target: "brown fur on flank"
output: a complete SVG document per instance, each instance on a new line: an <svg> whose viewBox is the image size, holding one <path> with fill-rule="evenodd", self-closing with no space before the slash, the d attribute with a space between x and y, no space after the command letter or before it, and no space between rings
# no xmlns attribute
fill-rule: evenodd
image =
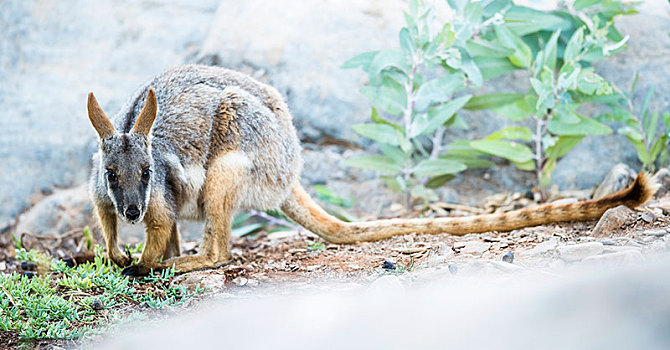
<svg viewBox="0 0 670 350"><path fill-rule="evenodd" d="M642 172L631 187L605 198L572 204L548 205L506 213L459 218L415 219L396 219L354 223L345 223L328 214L312 200L298 182L302 168L301 149L288 107L276 90L243 74L218 67L187 65L170 70L156 77L139 89L110 121L91 94L88 101L89 118L99 137L99 149L94 157L89 190L106 240L108 257L124 269L123 273L132 276L145 275L152 270L173 266L181 272L213 267L227 262L230 258L229 243L232 217L236 210L253 209L266 210L280 208L294 221L331 242L344 243L376 240L407 233L456 234L509 230L553 222L597 218L608 209L622 204L632 208L641 205L653 195L656 186ZM131 260L118 248L118 217L133 225L143 221L146 232L144 248L138 264L130 266ZM180 239L177 222L181 218L205 220L202 247L196 256L180 256Z"/></svg>

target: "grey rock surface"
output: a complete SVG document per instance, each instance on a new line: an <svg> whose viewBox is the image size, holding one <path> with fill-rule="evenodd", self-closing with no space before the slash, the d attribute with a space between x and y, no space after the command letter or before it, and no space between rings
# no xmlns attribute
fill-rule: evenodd
<svg viewBox="0 0 670 350"><path fill-rule="evenodd" d="M219 0L175 0L158 2L148 1L60 1L9 0L0 2L0 120L0 204L0 219L13 217L28 207L33 193L58 187L68 187L83 183L88 172L89 159L94 149L94 134L86 115L86 95L91 91L95 91L103 108L111 115L142 82L170 67L183 63L202 41L210 27L209 23L218 5Z"/></svg>
<svg viewBox="0 0 670 350"><path fill-rule="evenodd" d="M562 259L569 262L582 260L587 257L594 256L602 253L604 249L604 245L599 242L588 242L586 243L580 243L572 245L559 246L557 249L559 254Z"/></svg>
<svg viewBox="0 0 670 350"><path fill-rule="evenodd" d="M336 1L314 2L298 0L288 2L199 0L133 1L99 1L94 4L81 0L63 1L7 0L0 3L0 129L0 222L8 221L27 209L38 194L84 184L95 145L94 133L86 118L85 95L93 90L109 115L115 112L135 88L151 77L172 66L195 61L219 64L244 71L277 87L286 97L303 140L318 144L305 156L307 184L325 183L337 192L361 198L360 208L373 214L397 200L397 196L384 188L374 173L349 171L340 162L349 155L344 151L322 164L331 154L320 146L333 141L367 147L367 143L352 132L350 125L368 120L370 104L358 91L365 82L365 75L359 70L341 70L341 64L358 53L396 46L398 29L403 25L402 11L407 4L399 0ZM621 18L617 23L622 33L631 35L628 49L598 64L596 70L622 87L628 86L636 69L640 71L640 92L635 98L641 101L648 87L656 84L656 94L652 108L667 108L670 79L669 5L664 3L638 15ZM613 165L622 161L637 167L634 150L620 134L604 137L588 138L558 164L553 180L562 188L586 188L598 183ZM503 190L527 191L533 184L532 174L518 171L512 166L504 165L493 169L468 172L453 181L443 200L477 204L477 197ZM467 115L472 128L470 138L482 137L510 122L485 111ZM519 90L527 86L527 77L516 72L485 87L485 92ZM451 138L464 137L463 133L455 133Z"/></svg>

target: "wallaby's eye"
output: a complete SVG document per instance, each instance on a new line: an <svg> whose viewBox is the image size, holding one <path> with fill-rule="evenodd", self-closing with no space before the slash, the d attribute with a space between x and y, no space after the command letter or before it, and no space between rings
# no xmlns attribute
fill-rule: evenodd
<svg viewBox="0 0 670 350"><path fill-rule="evenodd" d="M150 169L146 169L142 174L142 178L143 180L147 180L149 179L151 174L151 170Z"/></svg>
<svg viewBox="0 0 670 350"><path fill-rule="evenodd" d="M108 170L106 173L106 175L108 182L113 183L114 183L118 180L117 176L112 170Z"/></svg>

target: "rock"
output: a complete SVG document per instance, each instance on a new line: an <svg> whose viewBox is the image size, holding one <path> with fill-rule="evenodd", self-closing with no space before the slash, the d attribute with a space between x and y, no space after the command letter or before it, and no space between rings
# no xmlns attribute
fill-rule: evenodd
<svg viewBox="0 0 670 350"><path fill-rule="evenodd" d="M656 198L660 198L666 196L670 191L670 170L667 168L662 168L652 177L660 186L657 191L655 195Z"/></svg>
<svg viewBox="0 0 670 350"><path fill-rule="evenodd" d="M656 219L656 217L654 213L647 211L646 211L639 214L639 218L643 221L647 223L653 223Z"/></svg>
<svg viewBox="0 0 670 350"><path fill-rule="evenodd" d="M452 263L448 265L448 269L452 275L456 275L458 272L458 265ZM669 244L670 246L670 243Z"/></svg>
<svg viewBox="0 0 670 350"><path fill-rule="evenodd" d="M396 270L396 266L390 261L389 260L385 260L382 265L382 269L389 270Z"/></svg>
<svg viewBox="0 0 670 350"><path fill-rule="evenodd" d="M254 287L256 287L260 285L260 281L259 281L255 279L248 279L247 284L247 286Z"/></svg>
<svg viewBox="0 0 670 350"><path fill-rule="evenodd" d="M668 233L668 230L666 229L654 229L652 230L647 230L642 232L643 235L656 236L662 237Z"/></svg>
<svg viewBox="0 0 670 350"><path fill-rule="evenodd" d="M196 287L203 288L209 291L219 291L223 289L225 285L226 279L225 275L212 273L208 271L195 272L179 275L173 279L172 284L178 284L186 287L188 292L191 293L195 292Z"/></svg>
<svg viewBox="0 0 670 350"><path fill-rule="evenodd" d="M371 50L396 47L398 32L403 25L402 11L406 9L406 4L398 0L389 0L384 2L347 0L331 2L315 2L307 0L297 0L286 3L255 0L238 2L223 2L217 11L208 35L198 53L198 60L204 63L221 65L248 72L278 89L287 99L302 139L318 141L325 135L348 140L362 140L348 125L365 122L369 118L370 104L364 96L357 92L363 84L365 74L359 70L343 70L339 67L346 61L356 55Z"/></svg>
<svg viewBox="0 0 670 350"><path fill-rule="evenodd" d="M467 241L465 242L459 242L454 244L454 249L458 250L459 253L463 254L467 254L480 255L485 252L488 251L492 244L488 243L479 241Z"/></svg>
<svg viewBox="0 0 670 350"><path fill-rule="evenodd" d="M243 286L247 285L248 281L248 279L244 277L237 277L231 281L238 286Z"/></svg>
<svg viewBox="0 0 670 350"><path fill-rule="evenodd" d="M67 1L50 3L37 0L16 1L0 1L0 67L0 111L0 162L2 169L0 188L0 220L17 215L30 206L34 194L59 188L75 186L84 182L88 174L88 167L95 145L95 134L86 116L86 95L93 90L110 117L140 84L170 67L186 62L205 37L219 0L169 1L149 6L144 2L122 3L111 0L103 0L92 6L84 6L80 3Z"/></svg>
<svg viewBox="0 0 670 350"><path fill-rule="evenodd" d="M88 194L87 185L82 185L77 187L65 190L60 190L42 200L19 217L16 231L19 235L24 232L28 232L38 234L50 233L51 234L61 234L74 229L78 229L87 226L93 227L96 222L92 212L93 208Z"/></svg>
<svg viewBox="0 0 670 350"><path fill-rule="evenodd" d="M607 267L619 267L623 265L643 261L643 256L639 251L631 250L627 250L629 251L624 251L593 256L586 257L582 261L583 264L587 264L600 266Z"/></svg>
<svg viewBox="0 0 670 350"><path fill-rule="evenodd" d="M566 261L578 261L583 259L587 257L597 255L602 253L604 249L604 245L599 242L588 242L586 243L581 243L573 245L559 246L557 249L561 258Z"/></svg>
<svg viewBox="0 0 670 350"><path fill-rule="evenodd" d="M508 252L502 257L502 261L506 262L507 263L513 263L514 259L514 255L513 252Z"/></svg>
<svg viewBox="0 0 670 350"><path fill-rule="evenodd" d="M618 232L623 224L635 217L635 212L627 207L622 205L609 209L603 214L591 232L591 236L596 237L607 237Z"/></svg>
<svg viewBox="0 0 670 350"><path fill-rule="evenodd" d="M91 304L91 308L96 311L99 311L103 309L104 307L104 306L103 302L99 299L95 298Z"/></svg>
<svg viewBox="0 0 670 350"><path fill-rule="evenodd" d="M597 188L593 195L593 199L598 199L614 193L627 187L632 184L637 174L627 165L622 163L618 163L611 169Z"/></svg>
<svg viewBox="0 0 670 350"><path fill-rule="evenodd" d="M534 247L523 252L523 256L533 256L542 255L557 248L558 242L557 238L553 238L546 241L541 242Z"/></svg>

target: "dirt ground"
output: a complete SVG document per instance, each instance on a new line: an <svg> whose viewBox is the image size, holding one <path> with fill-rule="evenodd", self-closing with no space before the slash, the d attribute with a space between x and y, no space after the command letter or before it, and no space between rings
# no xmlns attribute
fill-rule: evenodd
<svg viewBox="0 0 670 350"><path fill-rule="evenodd" d="M484 269L496 269L503 272L522 269L558 271L586 261L603 265L613 265L638 261L655 252L666 252L669 248L670 196L651 201L636 211L618 208L613 216L606 214L599 225L598 220L552 224L506 232L493 232L461 236L413 234L379 241L344 245L330 244L310 232L293 230L270 233L262 232L252 237L233 237L232 242L232 262L220 268L194 272L177 276L172 281L193 290L198 285L207 289L198 299L235 297L254 294L258 291L286 294L305 288L336 282L366 285L385 275L410 276L435 272L457 274L471 274ZM512 209L533 204L519 196L500 196L481 209L437 204L422 213L403 213L402 216L433 215L446 215L458 216ZM69 249L82 248L81 235L72 233L70 239L58 240L59 246L51 246L53 254L61 255ZM67 348L74 343L47 340L30 343L29 348ZM19 341L16 334L4 333L0 341L7 346L15 346ZM198 242L186 241L183 245L185 254L197 253ZM5 272L17 269L19 263L10 259L3 264ZM185 305L169 312L177 312L190 306ZM130 315L133 309L125 310Z"/></svg>

